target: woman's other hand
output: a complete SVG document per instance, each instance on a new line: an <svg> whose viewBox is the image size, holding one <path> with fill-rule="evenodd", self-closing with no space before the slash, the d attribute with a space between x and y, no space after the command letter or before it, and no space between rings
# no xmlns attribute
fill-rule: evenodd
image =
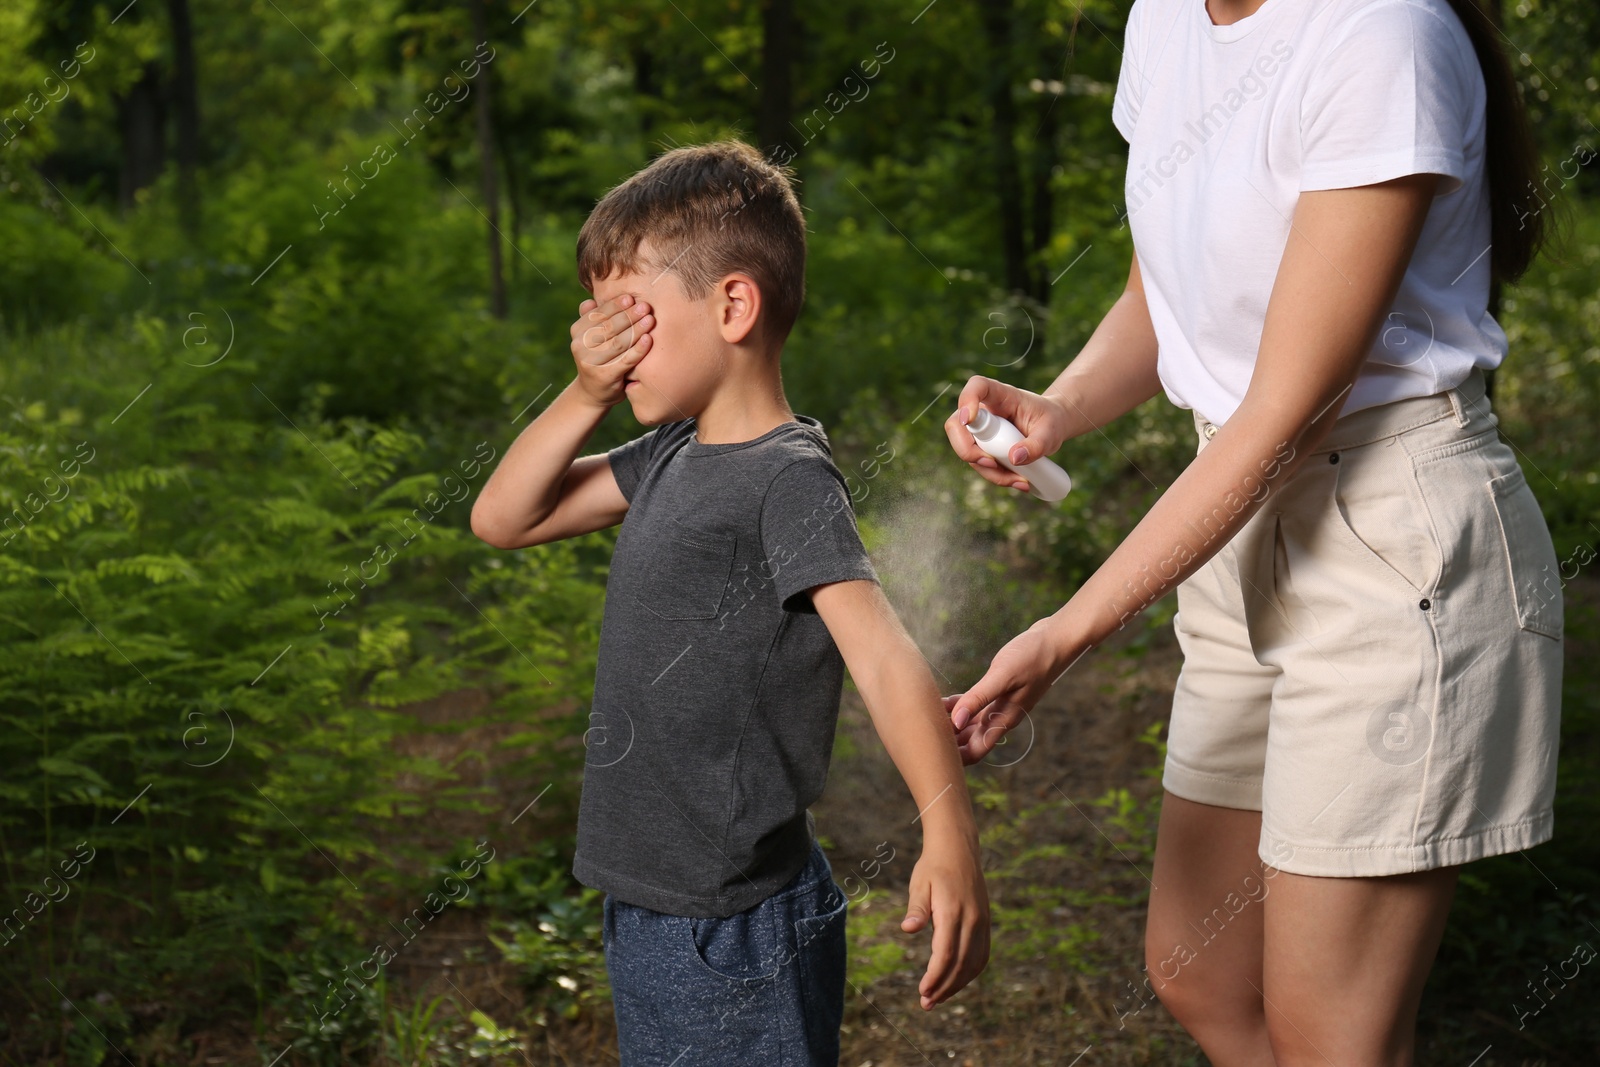
<svg viewBox="0 0 1600 1067"><path fill-rule="evenodd" d="M952 720L963 762L969 765L982 761L1010 729L1018 725L1070 663L1062 660L1063 651L1051 629L1051 618L1038 621L999 649L985 675L964 693L942 698Z"/></svg>
<svg viewBox="0 0 1600 1067"><path fill-rule="evenodd" d="M1024 440L1012 447L1011 461L1019 466L1054 453L1068 437L1068 418L1060 403L1052 397L1035 393L984 376L973 376L961 391L957 411L944 422L947 435L956 454L987 480L995 484L1027 491L1030 487L1027 480L1002 466L982 451L967 428L980 403L991 412L1012 422L1024 435ZM1025 450L1025 457L1019 459L1019 450Z"/></svg>

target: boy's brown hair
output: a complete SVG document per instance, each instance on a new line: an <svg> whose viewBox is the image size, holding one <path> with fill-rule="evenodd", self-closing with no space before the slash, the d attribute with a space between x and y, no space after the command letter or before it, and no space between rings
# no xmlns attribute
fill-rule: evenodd
<svg viewBox="0 0 1600 1067"><path fill-rule="evenodd" d="M791 185L790 169L773 164L746 142L726 140L670 150L604 195L583 226L577 241L577 265L580 282L592 292L595 281L617 273L668 271L677 274L686 297L697 300L719 279L734 271L750 274L760 289L765 338L776 343L786 339L803 303L806 248L804 218ZM646 263L638 250L641 240L649 239L654 260Z"/></svg>

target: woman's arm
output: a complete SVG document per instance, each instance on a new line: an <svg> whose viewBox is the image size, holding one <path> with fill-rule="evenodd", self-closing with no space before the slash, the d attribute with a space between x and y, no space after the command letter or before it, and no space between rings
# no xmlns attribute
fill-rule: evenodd
<svg viewBox="0 0 1600 1067"><path fill-rule="evenodd" d="M979 449L965 425L978 403L1015 423L1025 436L1018 446L1028 451L1024 462L1054 453L1065 441L1100 428L1161 391L1156 368L1157 345L1135 253L1132 258L1127 285L1078 354L1043 394L1036 394L981 376L971 377L961 393L957 411L944 425L955 452L991 483L1027 490L1028 482L998 464Z"/></svg>
<svg viewBox="0 0 1600 1067"><path fill-rule="evenodd" d="M1100 428L1161 392L1161 384L1157 375L1157 342L1142 282L1137 254L1131 256L1130 275L1123 294L1113 305L1083 348L1042 395L1059 403L1066 414L1066 440Z"/></svg>
<svg viewBox="0 0 1600 1067"><path fill-rule="evenodd" d="M956 726L963 731L964 759L980 760L1076 659L1203 565L1246 522L1331 428L1398 288L1429 209L1438 176L1424 173L1364 187L1302 193L1269 303L1255 369L1241 406L1116 550L1061 609L1003 647L980 683L951 703Z"/></svg>

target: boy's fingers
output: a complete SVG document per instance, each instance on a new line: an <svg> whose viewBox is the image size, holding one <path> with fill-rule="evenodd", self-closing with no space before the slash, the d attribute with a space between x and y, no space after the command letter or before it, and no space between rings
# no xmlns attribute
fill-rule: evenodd
<svg viewBox="0 0 1600 1067"><path fill-rule="evenodd" d="M635 301L630 294L598 304L591 300L580 306L580 317L573 330L575 338L581 339L586 348L596 348L628 328L631 324L649 313L649 306L641 301Z"/></svg>
<svg viewBox="0 0 1600 1067"><path fill-rule="evenodd" d="M959 964L955 979L949 992L952 996L964 988L981 973L986 961L980 947L980 939L978 935L978 923L975 919L964 924L960 939Z"/></svg>
<svg viewBox="0 0 1600 1067"><path fill-rule="evenodd" d="M607 365L616 364L616 380L620 382L648 353L652 344L652 336L648 333L644 333L625 351L617 358L607 361Z"/></svg>
<svg viewBox="0 0 1600 1067"><path fill-rule="evenodd" d="M962 759L969 763L977 763L989 754L989 745L984 744L984 731L982 731L982 723L974 723L966 737L966 741L962 745Z"/></svg>
<svg viewBox="0 0 1600 1067"><path fill-rule="evenodd" d="M987 961L987 950L980 935L982 925L976 915L964 915L959 925L957 956L955 965L951 970L949 981L936 994L939 1000L945 1000L959 992L981 973Z"/></svg>
<svg viewBox="0 0 1600 1067"><path fill-rule="evenodd" d="M603 324L604 336L602 340L596 344L596 348L605 341L624 336L629 334L641 315L635 313L635 309L630 307L619 311L609 316ZM595 331L586 331L586 338L592 335Z"/></svg>
<svg viewBox="0 0 1600 1067"><path fill-rule="evenodd" d="M920 931L926 924L931 911L931 893L926 881L918 879L914 874L908 902L906 915L902 922L902 930L909 933Z"/></svg>
<svg viewBox="0 0 1600 1067"><path fill-rule="evenodd" d="M649 332L654 323L653 318L647 315L618 334L593 343L594 338L587 334L585 338L585 347L589 356L583 360L592 365L601 365L610 364L620 356L635 348L642 339L649 336ZM593 327L597 331L603 327Z"/></svg>
<svg viewBox="0 0 1600 1067"><path fill-rule="evenodd" d="M586 327L574 337L574 349L581 352L586 356L599 352L612 338L607 326L603 324L594 324ZM603 362L603 359L584 358L588 363Z"/></svg>
<svg viewBox="0 0 1600 1067"><path fill-rule="evenodd" d="M633 356L627 363L627 368L630 369L643 359L653 344L653 336L647 332L640 336L636 342L630 349L628 354Z"/></svg>
<svg viewBox="0 0 1600 1067"><path fill-rule="evenodd" d="M625 307L622 297L614 297L604 302L588 301L592 305L585 316L592 323L600 323L605 321L618 311Z"/></svg>
<svg viewBox="0 0 1600 1067"><path fill-rule="evenodd" d="M925 1007L932 1007L944 999L951 979L955 972L956 958L956 937L960 926L946 913L936 916L934 924L933 948L926 973L919 987Z"/></svg>

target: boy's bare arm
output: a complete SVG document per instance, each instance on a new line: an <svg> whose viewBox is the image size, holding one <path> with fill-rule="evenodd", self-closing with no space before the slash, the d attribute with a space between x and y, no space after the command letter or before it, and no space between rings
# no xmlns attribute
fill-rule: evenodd
<svg viewBox="0 0 1600 1067"><path fill-rule="evenodd" d="M482 490L473 507L470 526L477 537L498 548L514 549L575 536L620 523L628 508L605 454L577 457L607 412L623 399L624 378L648 351L653 318L648 305L627 294L603 305L585 300L571 329L571 348L579 374L517 438Z"/></svg>
<svg viewBox="0 0 1600 1067"><path fill-rule="evenodd" d="M907 915L902 928L915 933L931 919L934 932L932 956L919 988L925 1010L951 997L983 970L989 955L988 902L981 871L977 831L955 736L928 664L901 623L877 582L848 579L811 588L812 603L828 628L870 712L877 733L913 795L923 836L923 852L912 875Z"/></svg>

